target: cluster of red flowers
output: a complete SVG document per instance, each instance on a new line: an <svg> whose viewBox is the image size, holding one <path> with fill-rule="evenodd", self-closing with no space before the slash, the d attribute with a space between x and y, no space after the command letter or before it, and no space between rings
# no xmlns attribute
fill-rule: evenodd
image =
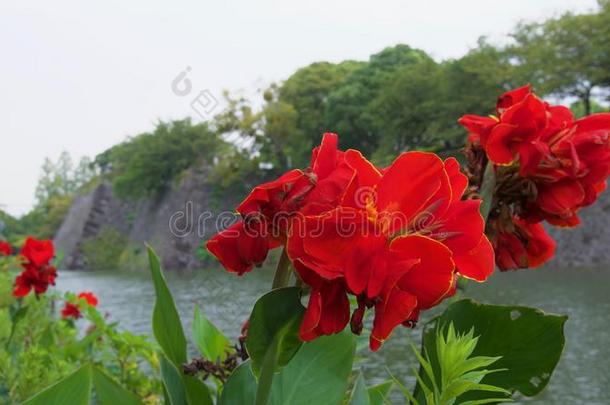
<svg viewBox="0 0 610 405"><path fill-rule="evenodd" d="M54 249L52 241L48 240L38 240L28 236L20 253L23 270L20 275L16 277L13 295L18 298L26 296L32 289L37 294L42 294L46 292L49 285L54 285L57 273L55 267L50 264L54 256Z"/></svg>
<svg viewBox="0 0 610 405"><path fill-rule="evenodd" d="M459 122L469 130L469 157L484 156L495 164L497 183L494 203L490 217L490 226L496 249L496 261L501 270L539 266L554 255L555 244L543 227L542 220L556 226L573 227L580 223L578 210L594 203L599 195L606 187L606 180L610 172L610 113L595 114L576 120L567 107L549 105L534 94L528 85L504 94L498 99L495 116L487 117L465 115ZM481 172L485 162L469 162ZM481 154L477 153L477 149L485 152Z"/></svg>
<svg viewBox="0 0 610 405"><path fill-rule="evenodd" d="M1 240L0 241L0 256L10 256L12 253L12 246L8 242Z"/></svg>
<svg viewBox="0 0 610 405"><path fill-rule="evenodd" d="M388 168L378 168L355 150L339 151L337 135L326 133L321 145L313 150L310 166L304 170L292 170L274 181L257 186L237 209L243 219L215 236L206 245L227 270L241 275L263 262L270 248L284 245L300 280L311 288L309 303L300 330L300 337L305 341L343 330L350 321L353 333L360 333L365 310L374 307L375 315L370 340L371 350L377 350L397 325L411 326L417 319L420 311L431 307L453 294L458 275L483 282L494 269L494 251L484 233L485 223L479 211L480 200L461 200L469 181L460 171L458 162L451 158L444 161L433 153L413 152L403 153ZM351 314L348 295L355 295L358 305Z"/></svg>
<svg viewBox="0 0 610 405"><path fill-rule="evenodd" d="M66 301L62 309L61 314L63 319L77 319L81 318L81 310L83 301L88 306L96 307L98 303L97 297L91 292L81 292L77 297L79 302L75 303Z"/></svg>

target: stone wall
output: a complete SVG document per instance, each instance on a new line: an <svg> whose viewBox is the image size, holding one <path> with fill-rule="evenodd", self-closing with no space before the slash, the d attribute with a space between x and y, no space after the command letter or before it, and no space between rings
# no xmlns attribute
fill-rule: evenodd
<svg viewBox="0 0 610 405"><path fill-rule="evenodd" d="M126 253L132 252L142 260L127 260L127 267L137 269L146 265L144 245L148 243L155 249L166 269L188 269L201 267L202 263L198 260L196 252L203 242L216 232L218 215L224 213L224 220L220 227L226 227L230 217L229 213L241 199L243 195L231 195L214 198L211 187L205 181L206 175L203 169L189 171L169 190L162 196L137 202L123 202L115 196L109 183L104 182L92 192L76 198L55 238L56 246L65 254L64 267L71 269L86 268L81 249L83 241L96 236L106 227L113 227L128 238ZM557 254L552 263L560 266L589 265L610 265L610 192L605 192L594 206L584 209L581 213L582 225L573 229L550 228L551 235L557 240Z"/></svg>
<svg viewBox="0 0 610 405"><path fill-rule="evenodd" d="M125 248L128 259L135 256L145 259L145 244L151 245L160 257L165 269L188 269L201 267L202 263L197 258L196 251L206 239L216 232L216 219L220 212L227 212L239 201L241 196L226 196L221 199L212 196L212 191L205 181L205 170L199 169L189 171L162 196L135 202L122 201L113 194L111 185L105 181L90 193L77 197L54 239L57 249L64 253L63 266L68 269L83 269L87 267L81 249L83 242L98 235L104 228L112 227L127 237L128 243ZM136 270L146 265L146 260L127 260L126 267Z"/></svg>

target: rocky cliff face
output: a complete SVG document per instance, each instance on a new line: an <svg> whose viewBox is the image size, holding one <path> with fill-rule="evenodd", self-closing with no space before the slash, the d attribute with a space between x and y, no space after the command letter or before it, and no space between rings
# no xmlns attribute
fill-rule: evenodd
<svg viewBox="0 0 610 405"><path fill-rule="evenodd" d="M161 258L165 269L189 269L203 266L197 251L205 240L215 233L218 226L222 227L234 219L234 215L221 207L233 207L241 196L215 197L214 191L205 181L205 173L201 170L192 170L183 175L181 180L162 196L136 202L122 201L113 194L111 185L105 181L92 192L76 198L54 240L56 247L64 253L63 267L70 269L87 269L86 257L83 253L83 245L89 241L94 241L105 229L113 229L126 237L126 241L120 267L135 268L146 266L144 244L149 243Z"/></svg>
<svg viewBox="0 0 610 405"><path fill-rule="evenodd" d="M201 244L219 229L225 228L234 218L232 211L243 195L215 196L214 190L205 180L205 171L193 170L185 174L180 182L159 198L135 202L123 202L115 196L109 183L104 182L91 193L77 197L55 238L56 245L65 255L63 266L69 269L85 269L87 265L83 252L83 244L98 237L104 229L114 229L126 237L127 243L124 249L122 268L145 268L146 262L144 244L148 243L154 247L162 260L164 268L178 270L202 267ZM573 229L551 229L551 234L557 241L557 254L552 263L562 266L610 264L610 192L605 192L594 206L584 209L581 214L583 225Z"/></svg>

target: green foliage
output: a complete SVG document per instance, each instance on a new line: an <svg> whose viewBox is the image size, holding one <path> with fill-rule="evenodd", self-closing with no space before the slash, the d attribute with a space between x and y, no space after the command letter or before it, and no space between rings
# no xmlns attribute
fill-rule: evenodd
<svg viewBox="0 0 610 405"><path fill-rule="evenodd" d="M186 362L186 341L179 315L172 296L164 277L160 267L159 259L150 247L148 247L149 262L155 290L156 298L153 314L153 332L166 357L173 363L178 366Z"/></svg>
<svg viewBox="0 0 610 405"><path fill-rule="evenodd" d="M188 168L205 163L211 166L214 160L226 145L206 123L194 125L188 119L168 122L159 122L152 133L142 133L112 148L97 156L95 160L96 164L104 172L109 173L113 183L113 189L120 197L138 198L158 195L170 187L173 181Z"/></svg>
<svg viewBox="0 0 610 405"><path fill-rule="evenodd" d="M407 45L396 45L371 56L369 62L354 70L345 80L342 86L329 94L325 111L326 129L340 134L343 146L350 148L356 147L364 153L370 155L377 149L380 139L375 127L374 117L369 107L379 95L384 87L392 82L392 75L396 72L416 64L430 62L431 58L423 51L411 48Z"/></svg>
<svg viewBox="0 0 610 405"><path fill-rule="evenodd" d="M119 268L119 263L122 253L126 246L127 242L127 238L113 227L106 227L100 231L98 235L87 239L83 241L82 248L83 257L87 268L91 270L113 270Z"/></svg>
<svg viewBox="0 0 610 405"><path fill-rule="evenodd" d="M94 367L92 376L98 403L101 405L114 405L118 404L125 405L135 405L142 404L142 401L137 396L121 387L119 384L102 371Z"/></svg>
<svg viewBox="0 0 610 405"><path fill-rule="evenodd" d="M148 258L145 249L139 246L127 245L120 254L117 265L117 268L123 271L144 270L148 267Z"/></svg>
<svg viewBox="0 0 610 405"><path fill-rule="evenodd" d="M452 304L441 316L431 322L436 328L429 329L424 335L423 346L426 354L431 357L432 363L436 364L438 340L435 332L440 325L452 324L458 335L463 335L472 330L478 335L477 342L472 354L476 356L498 357L500 359L493 365L505 371L487 375L483 378L482 383L502 388L512 392L518 391L525 396L535 396L546 386L561 355L565 342L563 328L567 317L547 314L533 308L514 306L501 306L481 304L465 299ZM464 399L472 400L488 398L486 396L469 394Z"/></svg>
<svg viewBox="0 0 610 405"><path fill-rule="evenodd" d="M364 377L361 372L357 378L351 393L349 404L352 405L380 405L384 404L393 384L392 380L369 388L367 388Z"/></svg>
<svg viewBox="0 0 610 405"><path fill-rule="evenodd" d="M296 405L321 404L336 405L341 404L347 390L355 354L356 343L353 335L348 331L344 331L338 334L320 337L311 342L304 343L301 348L288 364L275 375L268 401L268 405L283 405L287 404ZM226 383L219 403L220 405L237 404L254 404L257 388L257 381L251 369L251 362L247 361L237 368ZM387 393L386 388L380 388L381 392Z"/></svg>
<svg viewBox="0 0 610 405"><path fill-rule="evenodd" d="M252 371L250 360L247 360L235 369L224 386L218 405L249 404L253 404L255 400L257 388L257 384L256 379Z"/></svg>
<svg viewBox="0 0 610 405"><path fill-rule="evenodd" d="M155 290L156 298L153 314L152 326L155 337L163 352L161 359L161 368L164 385L172 404L213 404L209 390L205 384L193 377L181 373L182 365L186 363L186 340L179 315L172 296L161 270L159 260L152 248L148 247L149 262Z"/></svg>
<svg viewBox="0 0 610 405"><path fill-rule="evenodd" d="M15 275L12 271L0 270L0 342L0 403L19 403L68 376L84 363L94 365L128 391L151 405L158 402L161 387L156 377L158 362L153 345L144 337L134 335L127 331L119 331L116 324L107 322L94 307L83 308L84 322L89 323L85 331L80 333L74 322L57 319L56 307L66 300L77 302L74 294L69 293L63 296L51 290L37 298L32 293L19 303L10 293Z"/></svg>
<svg viewBox="0 0 610 405"><path fill-rule="evenodd" d="M559 17L540 22L520 24L513 34L516 44L510 49L519 67L518 72L523 80L533 82L539 91L556 95L561 97L574 96L581 100L586 114L591 113L591 98L595 89L606 91L610 90L610 47L608 43L610 36L610 6L602 1L598 12L587 14L575 14L568 12Z"/></svg>
<svg viewBox="0 0 610 405"><path fill-rule="evenodd" d="M348 329L338 334L320 337L311 342L305 343L294 357L274 379L269 404L274 405L282 405L287 404L296 405L319 404L340 404L347 390L355 353L355 338Z"/></svg>
<svg viewBox="0 0 610 405"><path fill-rule="evenodd" d="M88 405L90 401L91 389L91 379L92 371L90 365L85 365L80 368L69 376L37 394L33 397L24 402L24 405L61 405L65 404L84 405Z"/></svg>
<svg viewBox="0 0 610 405"><path fill-rule="evenodd" d="M274 372L286 365L299 349L302 343L298 336L299 326L305 311L300 301L300 288L294 287L286 287L273 290L259 298L255 304L250 317L246 346L249 354L252 359L252 365L254 372L258 375L262 367L270 367Z"/></svg>
<svg viewBox="0 0 610 405"><path fill-rule="evenodd" d="M90 404L92 395L91 388L95 387L95 403L102 405L113 405L117 404L134 405L144 404L136 395L123 388L115 381L103 372L97 368L88 364L83 366L65 378L40 392L31 398L24 402L24 405L62 405L67 404L82 405L86 405Z"/></svg>
<svg viewBox="0 0 610 405"><path fill-rule="evenodd" d="M224 360L231 346L229 341L220 330L205 317L200 311L198 306L195 306L194 321L193 320L192 331L193 339L201 354L207 359L215 362Z"/></svg>
<svg viewBox="0 0 610 405"><path fill-rule="evenodd" d="M423 356L413 344L411 346L420 364L421 370L419 375L415 370L420 390L423 394L424 403L429 405L454 404L462 395L473 392L492 393L492 398L485 398L484 402L474 401L458 402L469 405L487 403L510 402L510 392L502 388L480 382L487 376L491 374L506 371L502 369L487 369L487 367L497 362L501 357L479 356L472 356L480 338L474 336L474 328L463 334L457 333L451 322L445 332L443 327L437 327L434 338L435 349L433 357L425 347ZM395 379L401 390L410 401L416 405L421 404L402 384Z"/></svg>
<svg viewBox="0 0 610 405"><path fill-rule="evenodd" d="M53 195L46 200L40 203L25 215L19 219L19 225L11 230L10 239L15 240L21 239L28 235L32 235L42 239L49 239L53 237L61 225L68 212L73 200L73 195Z"/></svg>

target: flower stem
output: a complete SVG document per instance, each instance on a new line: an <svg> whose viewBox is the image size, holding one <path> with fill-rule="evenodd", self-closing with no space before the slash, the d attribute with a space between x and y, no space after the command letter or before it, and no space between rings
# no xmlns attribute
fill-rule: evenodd
<svg viewBox="0 0 610 405"><path fill-rule="evenodd" d="M289 258L287 252L286 248L284 247L281 254L275 273L272 285L272 289L274 289L288 286L289 284L291 273L291 263Z"/></svg>
<svg viewBox="0 0 610 405"><path fill-rule="evenodd" d="M496 187L496 177L494 169L494 165L490 159L487 163L483 177L482 183L480 188L479 193L482 199L481 208L481 213L486 223L493 204L495 187Z"/></svg>

